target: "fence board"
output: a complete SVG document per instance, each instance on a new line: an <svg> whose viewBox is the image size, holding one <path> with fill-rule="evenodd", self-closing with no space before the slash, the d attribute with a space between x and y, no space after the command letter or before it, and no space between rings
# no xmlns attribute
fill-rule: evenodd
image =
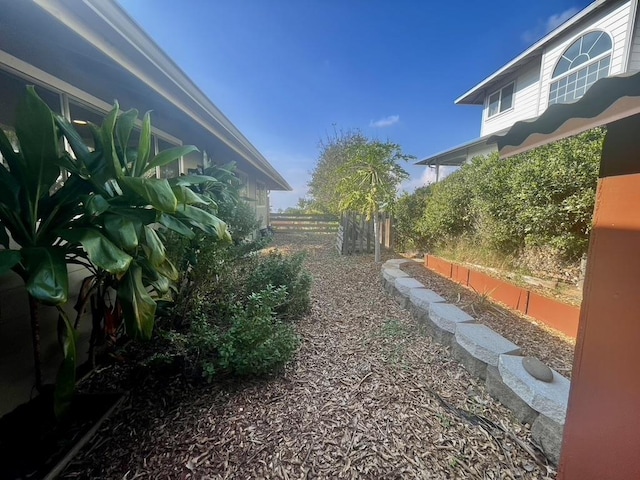
<svg viewBox="0 0 640 480"><path fill-rule="evenodd" d="M338 218L330 215L300 214L276 214L272 213L270 216L270 222L272 227L276 233L337 233L339 225Z"/></svg>

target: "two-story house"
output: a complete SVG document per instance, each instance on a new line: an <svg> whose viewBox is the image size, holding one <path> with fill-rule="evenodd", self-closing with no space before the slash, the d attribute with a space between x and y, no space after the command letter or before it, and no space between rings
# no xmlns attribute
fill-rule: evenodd
<svg viewBox="0 0 640 480"><path fill-rule="evenodd" d="M581 98L591 85L601 78L640 70L640 23L638 19L638 0L597 0L542 38L522 53L455 100L457 105L478 105L483 107L480 137L464 144L421 160L417 164L435 167L438 178L440 166L460 166L475 156L488 154L497 150L496 146L486 142L493 135L506 130L516 122L538 117L552 104L573 102Z"/></svg>
<svg viewBox="0 0 640 480"><path fill-rule="evenodd" d="M53 110L73 123L87 142L93 141L87 122L100 124L116 99L123 110L135 108L142 114L151 110L153 145L157 151L184 144L197 146L199 150L157 170L157 176L165 178L193 172L212 164L222 165L232 161L236 162L244 187L243 196L253 207L263 226L268 224L270 190L291 190L289 184L267 160L198 87L157 45L114 0L0 0L0 127L11 135L17 104L24 95L26 85L34 85L39 95ZM0 416L31 397L33 382L33 366L27 317L26 293L19 276L7 273L0 280ZM55 310L42 308L41 348L46 383L54 378L60 355L57 340ZM85 272L77 270L71 272L72 292L76 289ZM81 330L80 363L85 359L87 328Z"/></svg>

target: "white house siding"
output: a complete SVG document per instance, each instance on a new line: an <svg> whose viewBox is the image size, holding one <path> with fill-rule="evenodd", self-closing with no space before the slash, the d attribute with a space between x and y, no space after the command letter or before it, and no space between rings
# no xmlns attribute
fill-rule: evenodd
<svg viewBox="0 0 640 480"><path fill-rule="evenodd" d="M577 38L592 30L604 30L612 37L613 49L610 70L610 75L622 73L624 67L628 41L628 24L631 20L631 4L638 0L632 0L612 6L595 15L589 22L567 32L546 47L542 60L539 108L539 114L545 111L548 105L549 93L552 73L561 55Z"/></svg>
<svg viewBox="0 0 640 480"><path fill-rule="evenodd" d="M640 15L640 8L637 8L635 25L632 38L631 47L630 57L628 66L627 70L631 72L635 72L640 71L640 21L638 21L638 15Z"/></svg>
<svg viewBox="0 0 640 480"><path fill-rule="evenodd" d="M483 120L481 128L481 136L485 136L503 129L509 127L517 121L526 119L537 116L539 88L540 59L536 59L520 70L515 82L515 91L513 108L487 119L488 109L488 99L497 89L488 92L485 98L483 114ZM513 81L513 77L500 85L500 89Z"/></svg>

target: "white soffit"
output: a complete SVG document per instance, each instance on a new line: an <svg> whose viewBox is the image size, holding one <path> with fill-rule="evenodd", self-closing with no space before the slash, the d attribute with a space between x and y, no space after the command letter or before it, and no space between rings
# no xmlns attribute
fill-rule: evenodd
<svg viewBox="0 0 640 480"><path fill-rule="evenodd" d="M568 104L553 104L539 117L533 120L516 122L504 135L495 135L488 139L488 143L497 143L501 157L509 157L558 140L640 113L640 72L631 75L627 74L604 78L597 81L579 101Z"/></svg>

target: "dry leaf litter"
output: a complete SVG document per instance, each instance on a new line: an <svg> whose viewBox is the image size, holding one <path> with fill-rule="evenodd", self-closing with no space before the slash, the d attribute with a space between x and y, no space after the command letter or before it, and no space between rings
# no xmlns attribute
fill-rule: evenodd
<svg viewBox="0 0 640 480"><path fill-rule="evenodd" d="M302 344L295 361L283 373L264 380L224 381L209 386L189 385L179 376L159 380L137 376L126 403L109 419L65 471L62 478L139 479L357 479L554 479L555 471L531 441L529 428L513 418L510 411L488 396L481 381L469 375L450 355L449 350L424 335L412 317L381 290L380 265L374 263L371 255L339 256L333 247L334 237L289 234L276 239L276 247L285 252L308 251L307 267L313 275L312 312L297 324ZM544 332L534 335L530 341L544 351L550 336ZM121 373L111 366L92 378L115 378ZM449 286L432 287L442 295Z"/></svg>

